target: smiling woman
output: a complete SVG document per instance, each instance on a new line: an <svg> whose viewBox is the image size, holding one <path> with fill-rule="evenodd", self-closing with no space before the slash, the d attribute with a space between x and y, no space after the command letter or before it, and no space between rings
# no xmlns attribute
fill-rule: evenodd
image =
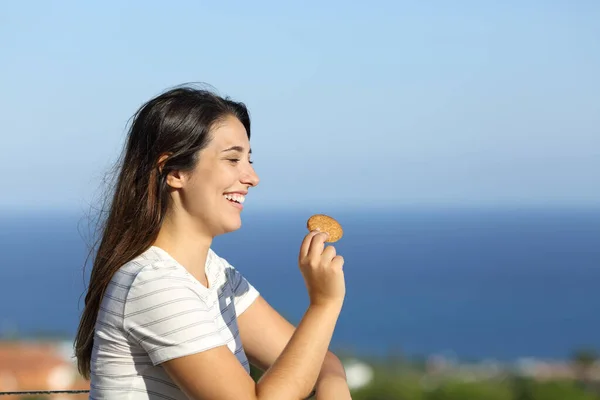
<svg viewBox="0 0 600 400"><path fill-rule="evenodd" d="M345 296L343 259L332 246L325 246L327 234L314 231L307 234L299 245L299 267L304 277L311 303L298 327L294 327L263 299L256 288L235 268L211 249L213 237L240 229L243 204L250 189L258 185L259 179L250 160L250 119L245 105L197 88L179 87L168 91L147 102L136 112L126 143L112 200L102 229L75 344L79 370L91 383L90 399L298 399L308 396L314 388L318 399L351 398L340 360L328 348ZM265 372L257 383L250 377L250 363Z"/></svg>

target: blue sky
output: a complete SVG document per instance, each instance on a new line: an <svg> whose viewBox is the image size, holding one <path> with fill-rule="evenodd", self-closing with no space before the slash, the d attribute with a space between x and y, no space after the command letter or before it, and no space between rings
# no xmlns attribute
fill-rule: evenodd
<svg viewBox="0 0 600 400"><path fill-rule="evenodd" d="M0 210L83 210L97 198L103 176L120 151L128 120L140 104L168 87L187 82L205 82L249 106L253 119L252 152L261 183L248 198L248 206L259 208L333 207L444 206L590 206L600 201L600 23L600 2L580 1L476 2L315 2L171 2L78 2L74 1L14 2L4 5L0 18L2 49L0 97L4 178Z"/></svg>

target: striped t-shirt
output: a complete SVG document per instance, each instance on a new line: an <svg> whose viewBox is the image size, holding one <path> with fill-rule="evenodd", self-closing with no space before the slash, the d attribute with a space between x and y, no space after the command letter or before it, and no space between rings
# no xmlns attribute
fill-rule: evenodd
<svg viewBox="0 0 600 400"><path fill-rule="evenodd" d="M225 260L209 249L205 269L209 284L208 288L199 283L191 274L165 251L153 245L142 254L119 269L110 282L102 301L96 323L91 365L91 382L90 399L104 400L187 399L185 395L169 377L160 364L171 359L199 352L226 344L248 373L249 366L238 331L237 319L260 294L244 277Z"/></svg>

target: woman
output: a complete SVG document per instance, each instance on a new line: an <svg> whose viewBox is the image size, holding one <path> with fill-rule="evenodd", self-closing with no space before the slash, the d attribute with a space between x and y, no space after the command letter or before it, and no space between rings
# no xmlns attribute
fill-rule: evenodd
<svg viewBox="0 0 600 400"><path fill-rule="evenodd" d="M300 244L299 263L311 302L297 328L278 314L237 270L210 248L213 237L240 229L243 204L248 191L260 182L250 160L250 118L244 105L195 88L181 87L166 92L144 104L134 116L110 207L94 262L84 308L75 343L79 372L91 381L90 399L232 399L299 399L307 397L315 388L317 399L350 399L342 365L328 348L345 296L343 261L332 246L325 247L326 233L309 232ZM249 374L249 362L266 372L256 384Z"/></svg>

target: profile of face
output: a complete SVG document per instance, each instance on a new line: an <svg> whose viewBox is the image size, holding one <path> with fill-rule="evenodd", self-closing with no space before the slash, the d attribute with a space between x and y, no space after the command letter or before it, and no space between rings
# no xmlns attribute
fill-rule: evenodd
<svg viewBox="0 0 600 400"><path fill-rule="evenodd" d="M174 211L184 215L195 228L212 237L239 229L241 225L241 213L249 188L258 185L259 179L252 165L250 143L244 126L235 116L227 116L213 127L210 133L211 139L206 147L199 151L195 168L189 172L172 172L167 178L167 183L171 188L176 189L176 199L172 195Z"/></svg>

